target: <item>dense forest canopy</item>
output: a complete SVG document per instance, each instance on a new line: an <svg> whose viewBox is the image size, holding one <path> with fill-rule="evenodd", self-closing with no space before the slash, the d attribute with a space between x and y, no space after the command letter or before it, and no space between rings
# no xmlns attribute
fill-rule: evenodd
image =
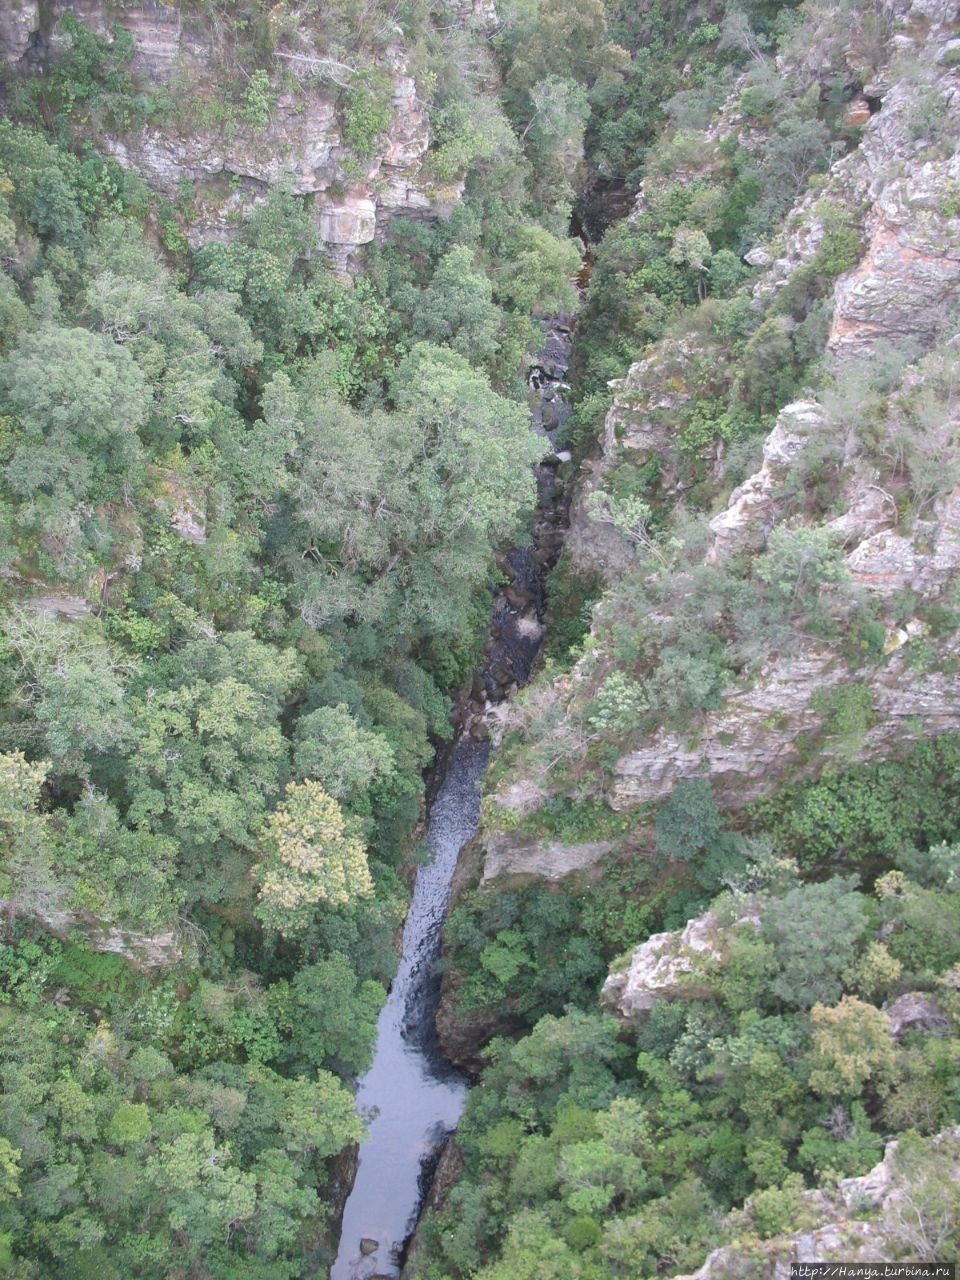
<svg viewBox="0 0 960 1280"><path fill-rule="evenodd" d="M945 109L957 53L895 52L898 15L872 1L631 6L612 0L503 0L492 17L482 5L190 1L177 18L206 59L158 78L129 30L133 6L102 4L102 21L50 10L4 74L0 136L0 1118L0 1273L13 1279L295 1280L328 1266L343 1153L363 1137L350 1082L368 1063L412 875L427 766L451 732L450 707L476 666L498 577L495 553L526 536L543 442L531 431L523 378L545 318L578 306L572 212L594 241L575 343L566 483L596 454L614 380L648 357L657 452L623 448L585 504L586 526L620 540L621 572L562 561L550 584L549 661L494 765L491 792L515 772L549 778L532 813L486 812L487 828L544 843L605 842L603 874L575 882L484 885L463 893L447 925L445 965L456 1018L492 1043L459 1138L464 1174L425 1228L414 1267L423 1280L604 1280L694 1270L717 1242L738 1241L761 1268L765 1242L809 1223L804 1188L867 1172L896 1132L917 1212L890 1232L904 1258L956 1253L951 1140L928 1141L959 1121L956 965L960 962L960 759L957 735L907 731L893 761L857 755L879 718L867 676L889 651L890 628L921 618L913 670L956 672L943 655L960 621L954 584L880 603L854 580L835 532L844 476L859 455L907 528L924 536L957 480L955 303L946 290L918 330L860 364L825 356L836 281L862 260L865 204L824 190L831 168L856 152L868 112L892 83L913 86L903 117L914 166L953 163L958 118ZM810 738L798 773L748 807L727 805L699 775L638 811L611 804L621 754L661 731L693 741L734 686L811 644L828 647L855 675L818 693L829 767ZM144 138L204 138L266 154L282 129L323 102L343 146L327 198L342 202L390 146L399 73L412 77L429 126L421 165L430 211L392 216L345 269L318 239L319 196L298 190L293 170L261 185L239 173L162 192L138 174ZM761 554L708 559L709 521L750 474L783 406L808 393L825 406L831 429L793 475ZM626 950L709 909L725 941L715 967L635 1026L599 1011L599 987ZM777 290L756 289L763 256L798 203L818 220L815 247ZM893 1038L883 1005L908 991L935 998L934 1029ZM957 176L931 195L930 218L957 219Z"/></svg>

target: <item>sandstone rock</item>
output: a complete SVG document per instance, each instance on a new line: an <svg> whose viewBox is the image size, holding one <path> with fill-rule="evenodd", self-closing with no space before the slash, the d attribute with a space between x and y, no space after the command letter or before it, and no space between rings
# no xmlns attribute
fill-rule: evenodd
<svg viewBox="0 0 960 1280"><path fill-rule="evenodd" d="M374 240L376 229L376 205L373 200L360 196L348 197L338 204L321 207L318 217L319 231L322 241L336 245L359 245L369 243Z"/></svg>
<svg viewBox="0 0 960 1280"><path fill-rule="evenodd" d="M768 247L761 244L752 247L744 256L744 262L753 267L762 268L770 266L774 260L774 256Z"/></svg>
<svg viewBox="0 0 960 1280"><path fill-rule="evenodd" d="M848 556L847 563L856 581L881 595L889 595L907 588L924 597L936 596L960 569L960 489L935 504L932 520L915 522L910 537L889 531L879 532L864 539Z"/></svg>
<svg viewBox="0 0 960 1280"><path fill-rule="evenodd" d="M716 537L708 557L715 562L749 550L757 550L763 547L778 518L783 485L792 463L804 449L811 435L823 429L827 418L823 410L816 402L799 401L785 407L778 417L776 425L764 444L762 468L733 492L727 509L712 520L709 526Z"/></svg>
<svg viewBox="0 0 960 1280"><path fill-rule="evenodd" d="M626 1020L636 1021L646 1017L658 1002L684 998L697 999L709 998L715 991L716 974L727 958L730 932L738 928L758 928L759 912L754 909L725 930L714 912L709 912L688 922L683 930L653 934L633 952L627 969L610 974L601 992L601 1001Z"/></svg>
<svg viewBox="0 0 960 1280"><path fill-rule="evenodd" d="M178 962L183 958L182 939L172 931L150 935L113 926L84 930L84 942L95 951L119 954L136 964L146 967L157 967Z"/></svg>
<svg viewBox="0 0 960 1280"><path fill-rule="evenodd" d="M870 104L865 97L859 96L851 101L845 109L843 121L844 127L848 129L859 128L868 122L871 116Z"/></svg>
<svg viewBox="0 0 960 1280"><path fill-rule="evenodd" d="M508 833L497 832L487 836L484 842L483 883L505 876L536 876L545 880L558 881L572 872L585 870L599 861L614 848L611 841L599 841L576 844L565 844L558 841L523 841Z"/></svg>
<svg viewBox="0 0 960 1280"><path fill-rule="evenodd" d="M826 523L826 527L836 536L838 542L845 547L858 544L877 533L884 531L897 522L899 515L895 500L883 489L860 476L855 476L849 486L843 514Z"/></svg>
<svg viewBox="0 0 960 1280"><path fill-rule="evenodd" d="M271 107L267 124L258 128L238 117L227 127L185 132L174 127L145 127L137 137L99 136L96 145L169 199L176 199L185 180L195 185L195 211L186 232L194 248L231 238L239 221L267 198L270 189L283 182L299 195L317 195L317 242L328 246L335 267L343 272L353 251L384 233L391 217L400 214L418 217L444 216L459 198L463 184L453 184L441 199L434 199L420 175L430 138L427 109L408 70L406 49L394 43L381 50L377 58L393 80L391 120L373 157L361 159L344 144L336 109L336 88L315 75L304 75L297 89L284 89ZM180 76L201 96L215 91L209 84L209 68L217 62L210 28L194 12L151 0L127 3L117 10L105 0L52 0L41 25L40 5L17 0L0 15L0 57L15 62L34 39L57 45L57 22L68 9L100 35L108 37L116 20L134 36L134 67L158 84ZM294 72L327 62L328 50L312 47L309 21L298 27L296 52L280 50ZM477 0L480 10L490 6Z"/></svg>
<svg viewBox="0 0 960 1280"><path fill-rule="evenodd" d="M186 540L196 545L204 545L207 541L205 517L201 511L187 506L182 506L173 513L171 524L175 531Z"/></svg>
<svg viewBox="0 0 960 1280"><path fill-rule="evenodd" d="M53 614L71 621L77 621L92 615L93 607L90 602L83 597L53 592L47 592L27 601L27 606L37 612Z"/></svg>
<svg viewBox="0 0 960 1280"><path fill-rule="evenodd" d="M486 32L493 32L499 25L500 21L495 0L447 0L448 7L459 20L474 26L479 30Z"/></svg>
<svg viewBox="0 0 960 1280"><path fill-rule="evenodd" d="M69 935L81 937L84 945L95 951L122 955L136 965L144 967L157 967L178 962L183 958L184 951L183 938L171 930L148 934L96 920L88 915L58 908L44 909L36 914L45 927L58 936L65 937ZM0 912L11 912L12 906L10 900L0 898Z"/></svg>
<svg viewBox="0 0 960 1280"><path fill-rule="evenodd" d="M917 1031L929 1034L943 1033L949 1025L949 1020L935 999L926 993L916 992L907 992L882 1006L890 1020L891 1033L898 1040L909 1032Z"/></svg>
<svg viewBox="0 0 960 1280"><path fill-rule="evenodd" d="M30 46L31 37L39 28L39 0L7 0L0 11L0 59L9 64L17 63Z"/></svg>
<svg viewBox="0 0 960 1280"><path fill-rule="evenodd" d="M572 566L581 573L599 572L609 579L616 579L635 559L635 547L611 524L602 523L591 519L589 501L590 495L603 487L603 460L593 460L583 463L578 483L570 505L568 530L565 549Z"/></svg>
<svg viewBox="0 0 960 1280"><path fill-rule="evenodd" d="M736 810L774 790L787 768L797 777L814 774L840 749L843 759L867 760L897 752L909 741L960 730L960 675L957 670L960 636L941 642L937 668L917 671L910 664L909 644L889 655L885 663L871 670L868 683L876 721L854 750L834 747L828 738L820 742L816 758L803 760L799 750L802 735L821 731L824 717L813 708L814 696L851 682L853 678L830 651L809 644L794 656L772 659L746 689L729 691L721 709L705 716L697 743L660 729L638 748L623 755L615 765L616 779L607 802L618 811L665 799L678 781L708 775L720 805Z"/></svg>

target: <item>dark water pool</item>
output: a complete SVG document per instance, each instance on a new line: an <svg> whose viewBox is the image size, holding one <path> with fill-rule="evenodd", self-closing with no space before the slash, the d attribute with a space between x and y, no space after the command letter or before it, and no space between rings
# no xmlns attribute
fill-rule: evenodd
<svg viewBox="0 0 960 1280"><path fill-rule="evenodd" d="M439 987L432 971L440 950L440 935L458 855L463 845L475 834L479 822L480 794L490 746L462 738L452 754L441 788L431 808L427 838L434 859L419 869L404 932L402 957L390 994L380 1016L373 1064L360 1083L357 1100L361 1112L370 1115L368 1140L362 1144L356 1180L345 1207L338 1255L330 1273L331 1280L357 1280L399 1276L399 1253L414 1228L423 1193L421 1174L460 1118L468 1082L440 1056L433 1027Z"/></svg>

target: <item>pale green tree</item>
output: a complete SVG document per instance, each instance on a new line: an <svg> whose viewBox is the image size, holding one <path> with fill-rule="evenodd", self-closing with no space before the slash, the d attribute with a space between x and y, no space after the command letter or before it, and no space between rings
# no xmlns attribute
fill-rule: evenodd
<svg viewBox="0 0 960 1280"><path fill-rule="evenodd" d="M364 846L354 822L346 819L338 803L315 781L287 785L284 800L266 822L261 839L262 860L254 870L260 885L258 913L263 922L283 933L294 933L308 925L317 905L343 905L372 894L373 889Z"/></svg>

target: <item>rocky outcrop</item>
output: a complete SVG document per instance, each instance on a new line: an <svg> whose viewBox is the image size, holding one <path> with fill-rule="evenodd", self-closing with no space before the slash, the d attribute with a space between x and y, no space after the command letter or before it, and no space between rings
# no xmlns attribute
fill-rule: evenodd
<svg viewBox="0 0 960 1280"><path fill-rule="evenodd" d="M7 0L0 12L0 60L9 64L14 64L22 58L30 46L32 36L39 29L39 0Z"/></svg>
<svg viewBox="0 0 960 1280"><path fill-rule="evenodd" d="M824 428L826 416L821 406L814 402L803 401L789 405L781 411L774 429L764 443L762 468L732 493L727 509L709 522L716 539L707 556L714 562L745 552L762 549L780 514L784 482L794 461L806 446L810 437Z"/></svg>
<svg viewBox="0 0 960 1280"><path fill-rule="evenodd" d="M730 1215L729 1224L740 1238L713 1251L695 1274L674 1276L672 1280L739 1280L746 1275L772 1280L790 1280L792 1264L821 1262L873 1263L939 1258L960 1209L960 1128L927 1139L917 1146L909 1163L900 1163L898 1141L888 1142L883 1160L864 1176L840 1180L835 1191L804 1191L795 1215L804 1224L794 1233L761 1240L756 1234L749 1201L743 1211Z"/></svg>
<svg viewBox="0 0 960 1280"><path fill-rule="evenodd" d="M715 994L717 978L728 958L730 938L736 929L757 929L759 922L759 912L753 909L732 925L724 926L712 910L688 922L683 930L653 934L631 954L627 967L610 973L602 989L601 1001L625 1021L635 1022L646 1018L658 1003L680 999L707 999Z"/></svg>
<svg viewBox="0 0 960 1280"><path fill-rule="evenodd" d="M185 228L194 248L231 238L239 219L264 200L270 188L282 183L298 195L313 196L318 241L342 267L356 248L373 241L395 215L431 217L447 213L462 188L456 184L436 197L422 171L430 137L426 107L408 70L406 49L397 42L377 53L377 70L392 82L389 123L369 156L359 154L346 140L338 101L351 91L353 68L340 65L312 41L309 20L302 21L293 36L279 37L271 79L268 119L252 120L241 111L227 113L221 124L197 126L189 112L161 124L149 124L132 133L98 135L97 146L174 203L182 197L184 184L191 184L195 206ZM148 0L115 9L104 0L56 0L45 8L20 0L0 16L0 55L14 63L33 45L41 55L54 56L63 38L57 24L67 10L107 39L116 20L132 35L136 51L132 69L176 99L189 84L188 101L201 106L223 90L210 78L220 56L221 37L200 15Z"/></svg>
<svg viewBox="0 0 960 1280"><path fill-rule="evenodd" d="M506 875L517 877L534 876L550 881L557 881L574 872L582 872L594 866L614 848L611 841L601 841L567 844L557 841L543 841L531 838L520 839L506 832L494 832L485 838L482 879L483 884Z"/></svg>
<svg viewBox="0 0 960 1280"><path fill-rule="evenodd" d="M610 578L617 578L635 559L635 546L611 525L591 517L591 496L603 487L605 476L626 456L636 466L667 455L673 438L672 419L677 410L690 401L693 393L685 381L691 357L691 343L683 339L662 341L653 354L633 364L625 377L609 382L614 398L605 419L601 457L585 464L571 506L566 551L574 567L583 573L598 570ZM664 484L669 484L670 476L663 476Z"/></svg>
<svg viewBox="0 0 960 1280"><path fill-rule="evenodd" d="M819 740L814 759L805 748L804 735L822 735L827 717L818 709L825 694L850 682L852 675L830 647L809 645L792 657L770 660L744 689L730 691L721 710L706 715L697 742L666 730L657 731L639 748L622 755L615 766L616 780L608 802L618 810L665 799L678 781L708 776L720 805L735 810L771 792L789 770L793 777L812 776L832 757L842 761L865 760L896 753L905 743L960 730L960 677L954 668L960 657L960 638L952 637L940 648L941 668L920 673L897 635L890 638L898 646L881 666L860 678L870 690L875 722L858 743L834 742L828 736Z"/></svg>
<svg viewBox="0 0 960 1280"><path fill-rule="evenodd" d="M96 926L83 931L83 942L94 951L118 954L140 967L159 967L179 962L183 957L183 939L173 931L154 934L146 934L113 926Z"/></svg>
<svg viewBox="0 0 960 1280"><path fill-rule="evenodd" d="M184 937L172 930L148 934L99 920L85 912L78 912L59 907L53 907L36 912L36 916L50 932L64 938L71 937L81 941L89 950L120 955L142 969L178 963L184 956ZM0 914L16 915L16 904L8 899L0 899Z"/></svg>
<svg viewBox="0 0 960 1280"><path fill-rule="evenodd" d="M927 993L917 992L907 992L882 1006L889 1019L891 1033L897 1041L910 1032L918 1032L926 1034L944 1034L949 1026L949 1020L937 1001Z"/></svg>

